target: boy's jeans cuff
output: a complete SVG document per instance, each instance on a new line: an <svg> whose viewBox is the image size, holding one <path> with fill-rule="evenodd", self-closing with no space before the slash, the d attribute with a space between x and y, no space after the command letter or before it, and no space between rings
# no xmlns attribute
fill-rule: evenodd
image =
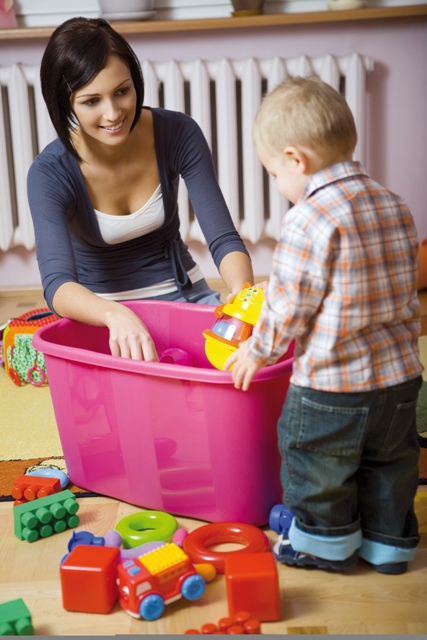
<svg viewBox="0 0 427 640"><path fill-rule="evenodd" d="M294 517L292 521L288 536L294 550L302 552L329 560L336 560L340 561L349 558L362 544L362 534L360 530L348 535L344 536L329 537L309 534L297 528Z"/></svg>
<svg viewBox="0 0 427 640"><path fill-rule="evenodd" d="M408 562L414 559L416 548L412 548L408 549L376 542L363 538L362 545L359 551L359 556L368 562L375 565L402 562Z"/></svg>

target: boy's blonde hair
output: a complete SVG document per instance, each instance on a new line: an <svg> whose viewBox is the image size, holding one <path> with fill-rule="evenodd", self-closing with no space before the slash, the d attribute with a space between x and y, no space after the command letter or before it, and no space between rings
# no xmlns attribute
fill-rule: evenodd
<svg viewBox="0 0 427 640"><path fill-rule="evenodd" d="M275 155L282 153L286 146L299 144L319 150L326 156L339 154L348 155L353 153L357 140L356 128L352 114L345 99L333 88L316 77L305 78L296 77L283 82L264 98L255 120L253 134L255 146Z"/></svg>

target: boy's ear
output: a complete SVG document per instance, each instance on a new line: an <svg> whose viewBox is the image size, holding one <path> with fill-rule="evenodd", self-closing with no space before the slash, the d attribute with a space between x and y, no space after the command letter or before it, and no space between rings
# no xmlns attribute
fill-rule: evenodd
<svg viewBox="0 0 427 640"><path fill-rule="evenodd" d="M307 155L302 148L294 145L288 145L283 151L285 158L294 165L294 166L300 173L305 174L307 171L309 163L309 160Z"/></svg>

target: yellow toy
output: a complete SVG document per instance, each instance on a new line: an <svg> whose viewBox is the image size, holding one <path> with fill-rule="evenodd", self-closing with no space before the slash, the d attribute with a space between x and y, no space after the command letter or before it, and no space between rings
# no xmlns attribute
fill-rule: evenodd
<svg viewBox="0 0 427 640"><path fill-rule="evenodd" d="M249 338L260 315L262 304L264 300L264 294L262 289L245 283L245 288L235 297L233 301L216 307L215 312L216 320L211 330L205 330L203 334L206 340L205 347L205 353L210 363L219 370L223 370L226 360L239 346L239 344Z"/></svg>

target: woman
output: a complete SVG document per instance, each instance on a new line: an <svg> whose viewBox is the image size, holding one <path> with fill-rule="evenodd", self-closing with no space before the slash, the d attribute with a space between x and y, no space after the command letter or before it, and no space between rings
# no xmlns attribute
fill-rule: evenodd
<svg viewBox="0 0 427 640"><path fill-rule="evenodd" d="M177 199L179 176L184 178L195 212L215 263L231 294L239 293L245 282L254 283L249 255L233 224L217 182L208 145L198 125L189 117L181 113L143 106L144 86L140 65L129 44L102 19L72 18L57 28L49 40L41 65L42 93L58 137L37 156L28 173L28 196L35 229L37 256L47 303L57 314L92 325L108 327L112 355L152 361L158 359L154 343L142 321L118 300L146 298L219 304L219 294L210 289L180 236Z"/></svg>

